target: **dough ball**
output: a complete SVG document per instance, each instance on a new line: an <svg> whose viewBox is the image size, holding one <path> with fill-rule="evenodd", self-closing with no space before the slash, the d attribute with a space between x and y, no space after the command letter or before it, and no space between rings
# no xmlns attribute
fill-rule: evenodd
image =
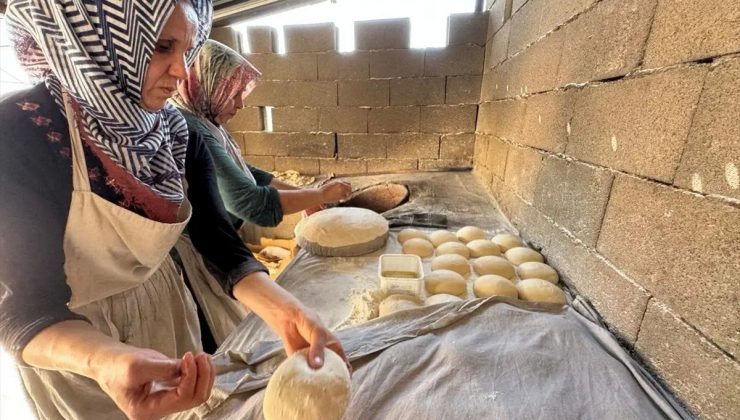
<svg viewBox="0 0 740 420"><path fill-rule="evenodd" d="M436 255L456 254L461 256L467 259L470 257L470 251L467 246L459 242L447 242L440 245L436 248Z"/></svg>
<svg viewBox="0 0 740 420"><path fill-rule="evenodd" d="M404 254L412 254L424 258L432 256L434 253L434 247L431 242L427 240L419 238L412 238L404 242L402 249Z"/></svg>
<svg viewBox="0 0 740 420"><path fill-rule="evenodd" d="M519 265L516 270L518 277L523 280L525 279L536 278L545 280L557 285L559 278L557 273L553 268L546 264L539 262L529 261L531 262L525 262Z"/></svg>
<svg viewBox="0 0 740 420"><path fill-rule="evenodd" d="M393 294L384 299L379 305L379 315L380 317L388 315L398 311L414 309L422 306L421 300L414 296L402 294Z"/></svg>
<svg viewBox="0 0 740 420"><path fill-rule="evenodd" d="M457 296L466 295L467 293L467 282L461 275L454 271L442 269L433 271L426 276L424 280L427 291L431 294L438 294L443 293Z"/></svg>
<svg viewBox="0 0 740 420"><path fill-rule="evenodd" d="M286 359L277 369L269 380L265 393L263 404L264 416L266 420L289 420L316 419L339 420L343 417L349 401L351 382L349 373L344 361L334 352L326 347L324 364L321 369L316 370L310 367L307 362L308 349L304 349L297 352Z"/></svg>
<svg viewBox="0 0 740 420"><path fill-rule="evenodd" d="M441 293L443 294L436 294L431 296L425 300L424 305L429 306L444 303L456 302L463 301L463 299L457 296Z"/></svg>
<svg viewBox="0 0 740 420"><path fill-rule="evenodd" d="M501 255L501 251L498 245L488 240L484 239L478 239L467 243L467 247L470 252L470 257L477 258L479 257L492 255L496 256Z"/></svg>
<svg viewBox="0 0 740 420"><path fill-rule="evenodd" d="M517 248L512 248L505 252L506 257L511 263L515 265L519 265L528 262L544 262L544 257L540 253L529 248L523 247L515 247Z"/></svg>
<svg viewBox="0 0 740 420"><path fill-rule="evenodd" d="M507 278L497 275L484 275L477 278L474 283L474 292L477 297L483 297L500 296L514 298L518 298L518 292L516 286Z"/></svg>
<svg viewBox="0 0 740 420"><path fill-rule="evenodd" d="M402 229L397 236L398 241L402 244L406 242L408 239L417 238L429 240L429 236L424 232L417 229L413 229L409 228L410 229Z"/></svg>
<svg viewBox="0 0 740 420"><path fill-rule="evenodd" d="M431 270L451 270L467 278L470 274L470 267L467 259L457 254L447 254L438 256L431 260Z"/></svg>
<svg viewBox="0 0 740 420"><path fill-rule="evenodd" d="M502 252L505 252L512 248L519 247L523 246L523 241L517 236L510 234L498 234L493 237L491 241L499 246Z"/></svg>
<svg viewBox="0 0 740 420"><path fill-rule="evenodd" d="M444 243L451 242L458 242L457 236L453 233L445 230L438 230L429 234L430 240L435 247L437 247Z"/></svg>
<svg viewBox="0 0 740 420"><path fill-rule="evenodd" d="M299 245L312 255L342 257L363 255L377 250L385 245L388 235L388 222L384 217L370 210L350 207L338 207L320 211L302 220L296 228L298 232L297 239Z"/></svg>
<svg viewBox="0 0 740 420"><path fill-rule="evenodd" d="M511 263L504 258L496 256L484 256L473 261L473 269L478 275L495 274L509 279L513 279L515 275L515 270Z"/></svg>
<svg viewBox="0 0 740 420"><path fill-rule="evenodd" d="M479 228L474 226L465 226L457 231L456 235L459 240L464 243L479 239L486 239L487 235L486 232Z"/></svg>
<svg viewBox="0 0 740 420"><path fill-rule="evenodd" d="M564 292L557 286L545 280L535 278L522 280L516 284L520 299L533 302L541 302L558 304L562 305L566 303L566 298Z"/></svg>

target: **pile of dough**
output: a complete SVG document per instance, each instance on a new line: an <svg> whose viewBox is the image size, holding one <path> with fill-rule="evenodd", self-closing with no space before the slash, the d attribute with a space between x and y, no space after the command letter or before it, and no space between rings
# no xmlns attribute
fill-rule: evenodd
<svg viewBox="0 0 740 420"><path fill-rule="evenodd" d="M450 270L455 272L467 278L470 274L470 267L467 259L457 254L446 254L435 257L431 263L431 270Z"/></svg>
<svg viewBox="0 0 740 420"><path fill-rule="evenodd" d="M558 304L562 305L566 303L565 293L555 285L545 280L539 279L525 279L516 284L520 299L533 302L541 302Z"/></svg>
<svg viewBox="0 0 740 420"><path fill-rule="evenodd" d="M528 262L544 262L544 257L539 253L529 248L523 247L515 247L517 248L512 248L505 252L505 256L511 263L515 265L519 265Z"/></svg>
<svg viewBox="0 0 740 420"><path fill-rule="evenodd" d="M514 235L510 234L498 234L493 237L491 241L499 246L502 252L505 252L512 248L519 247L523 246L523 241L518 237Z"/></svg>
<svg viewBox="0 0 740 420"><path fill-rule="evenodd" d="M424 239L418 238L411 238L404 242L402 249L404 254L409 254L416 255L423 258L429 257L434 254L434 247L431 242Z"/></svg>
<svg viewBox="0 0 740 420"><path fill-rule="evenodd" d="M474 226L465 226L457 231L456 235L459 240L464 243L479 239L486 239L487 235L486 232L479 228Z"/></svg>
<svg viewBox="0 0 740 420"><path fill-rule="evenodd" d="M438 230L429 234L429 240L433 243L434 247L437 247L444 243L451 242L458 242L457 236L453 233L445 230Z"/></svg>
<svg viewBox="0 0 740 420"><path fill-rule="evenodd" d="M398 241L402 244L409 239L415 238L419 238L429 240L429 236L424 232L417 229L410 228L406 229L402 229L397 236Z"/></svg>
<svg viewBox="0 0 740 420"><path fill-rule="evenodd" d="M436 248L436 255L456 254L461 256L467 259L470 257L470 251L467 246L459 242L447 242L440 245Z"/></svg>
<svg viewBox="0 0 740 420"><path fill-rule="evenodd" d="M486 256L476 259L473 263L473 269L478 275L495 274L512 280L515 276L515 270L511 263L504 258L496 256Z"/></svg>
<svg viewBox="0 0 740 420"><path fill-rule="evenodd" d="M496 256L501 255L501 251L498 245L497 245L491 241L483 239L478 239L467 243L467 247L470 252L470 257L477 258L479 257L492 255Z"/></svg>
<svg viewBox="0 0 740 420"><path fill-rule="evenodd" d="M343 207L336 207L315 213L302 221L300 231L297 237L299 245L311 254L321 256L333 256L340 257L364 255L383 247L387 240L389 227L386 219L377 213L363 208Z"/></svg>
<svg viewBox="0 0 740 420"><path fill-rule="evenodd" d="M285 360L277 369L269 380L265 393L263 404L264 416L266 420L290 420L313 419L339 420L343 417L349 401L351 381L345 362L334 352L326 347L323 367L319 369L312 369L307 362L307 349L300 350Z"/></svg>
<svg viewBox="0 0 740 420"><path fill-rule="evenodd" d="M513 298L518 298L518 292L516 286L507 278L497 275L484 275L477 278L474 283L474 292L477 297L482 297L501 296Z"/></svg>
<svg viewBox="0 0 740 420"><path fill-rule="evenodd" d="M393 294L384 299L379 305L378 311L380 317L404 310L414 309L422 306L422 303L420 299L414 296L402 294Z"/></svg>
<svg viewBox="0 0 740 420"><path fill-rule="evenodd" d="M438 294L443 293L458 296L467 295L467 283L464 277L456 272L449 270L442 269L433 271L426 276L424 280L427 291L431 294Z"/></svg>
<svg viewBox="0 0 740 420"><path fill-rule="evenodd" d="M436 294L431 296L425 300L424 305L429 306L443 303L456 302L462 301L463 299L457 296L442 293L440 294Z"/></svg>
<svg viewBox="0 0 740 420"><path fill-rule="evenodd" d="M530 261L521 264L515 269L520 279L525 279L536 278L545 280L557 285L559 278L557 273L553 268L546 264L539 262Z"/></svg>

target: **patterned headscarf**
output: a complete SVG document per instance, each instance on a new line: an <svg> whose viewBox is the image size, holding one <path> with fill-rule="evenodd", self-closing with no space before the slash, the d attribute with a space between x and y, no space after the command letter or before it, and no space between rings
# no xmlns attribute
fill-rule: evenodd
<svg viewBox="0 0 740 420"><path fill-rule="evenodd" d="M261 76L260 72L238 53L230 48L216 41L208 40L203 46L194 64L190 69L188 78L178 86L178 93L171 99L175 104L197 116L215 123L215 119L224 109L228 101L236 95L246 96L252 91Z"/></svg>
<svg viewBox="0 0 740 420"><path fill-rule="evenodd" d="M63 112L62 91L68 92L81 107L81 118L96 147L159 195L172 202L179 203L184 199L182 180L187 142L187 126L181 114L169 104L157 112L150 112L140 106L143 85L159 34L176 7L178 0L101 0L93 1L71 0L10 0L6 15L20 61L29 75L37 82L45 82ZM187 62L191 63L210 32L213 2L206 0L190 0L198 17L198 26L194 49Z"/></svg>

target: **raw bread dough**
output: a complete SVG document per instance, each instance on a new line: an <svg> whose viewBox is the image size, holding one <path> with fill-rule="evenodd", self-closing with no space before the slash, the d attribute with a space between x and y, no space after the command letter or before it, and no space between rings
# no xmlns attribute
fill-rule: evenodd
<svg viewBox="0 0 740 420"><path fill-rule="evenodd" d="M492 237L492 242L496 243L500 248L502 252L505 252L512 248L519 247L523 246L523 241L517 236L510 234L499 234Z"/></svg>
<svg viewBox="0 0 740 420"><path fill-rule="evenodd" d="M457 254L446 254L435 257L431 263L431 270L451 270L467 278L470 274L470 267L467 259Z"/></svg>
<svg viewBox="0 0 740 420"><path fill-rule="evenodd" d="M516 285L520 299L527 301L552 303L559 304L565 304L566 300L564 292L557 286L545 280L534 278L536 279L528 279L519 281Z"/></svg>
<svg viewBox="0 0 740 420"><path fill-rule="evenodd" d="M386 242L388 234L388 222L384 217L370 210L350 207L337 207L316 212L302 221L300 231L297 237L299 245L311 254L321 256L355 256L367 254L383 247Z"/></svg>
<svg viewBox="0 0 740 420"><path fill-rule="evenodd" d="M411 238L404 243L402 249L404 254L412 254L424 258L432 256L434 253L434 247L431 242L424 239L418 238Z"/></svg>
<svg viewBox="0 0 740 420"><path fill-rule="evenodd" d="M315 419L340 420L343 416L349 401L351 382L348 370L344 362L335 352L326 347L323 367L317 370L310 367L307 362L307 349L300 350L281 363L268 382L263 403L264 416L266 420L292 420Z"/></svg>
<svg viewBox="0 0 740 420"><path fill-rule="evenodd" d="M501 296L513 298L518 298L518 292L516 286L507 278L497 275L484 275L477 278L474 283L474 292L477 297L482 297Z"/></svg>
<svg viewBox="0 0 740 420"><path fill-rule="evenodd" d="M511 263L515 265L519 265L528 262L544 262L544 257L539 253L529 248L523 247L515 247L517 248L512 248L505 252L505 256Z"/></svg>
<svg viewBox="0 0 740 420"><path fill-rule="evenodd" d="M440 245L436 248L436 255L456 254L461 256L467 259L470 257L470 251L467 246L459 242L447 242Z"/></svg>
<svg viewBox="0 0 740 420"><path fill-rule="evenodd" d="M419 238L429 240L429 236L424 232L417 229L407 228L409 229L404 229L400 231L397 237L398 241L402 244L409 239L415 238Z"/></svg>
<svg viewBox="0 0 740 420"><path fill-rule="evenodd" d="M473 269L478 275L495 274L512 280L515 276L515 270L511 263L504 258L497 256L484 256L473 261Z"/></svg>
<svg viewBox="0 0 740 420"><path fill-rule="evenodd" d="M437 247L444 243L451 242L458 242L457 236L453 233L445 230L438 230L429 234L430 241L432 242L435 247Z"/></svg>
<svg viewBox="0 0 740 420"><path fill-rule="evenodd" d="M498 245L489 240L483 239L479 239L467 243L467 247L470 251L470 257L475 258L492 255L496 256L501 255L501 251Z"/></svg>
<svg viewBox="0 0 740 420"><path fill-rule="evenodd" d="M531 261L520 264L517 268L516 271L520 279L539 278L550 282L557 285L559 278L557 273L553 268L546 264L539 262Z"/></svg>
<svg viewBox="0 0 740 420"><path fill-rule="evenodd" d="M384 299L379 306L379 316L385 316L399 311L413 309L423 306L420 299L414 296L401 294L393 294Z"/></svg>
<svg viewBox="0 0 740 420"><path fill-rule="evenodd" d="M463 299L457 296L452 295L443 293L437 294L431 296L425 300L424 305L429 306L443 303L456 302L462 301Z"/></svg>
<svg viewBox="0 0 740 420"><path fill-rule="evenodd" d="M466 295L467 293L467 283L464 277L456 272L449 270L442 269L433 271L424 278L426 290L431 294L436 294L443 293L457 296Z"/></svg>
<svg viewBox="0 0 740 420"><path fill-rule="evenodd" d="M457 231L456 235L459 240L464 243L479 239L486 239L487 235L486 232L479 228L474 226L465 226Z"/></svg>

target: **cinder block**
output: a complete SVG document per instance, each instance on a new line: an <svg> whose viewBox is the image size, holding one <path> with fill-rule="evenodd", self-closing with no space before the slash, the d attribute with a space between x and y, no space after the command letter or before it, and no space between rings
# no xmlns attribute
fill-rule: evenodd
<svg viewBox="0 0 740 420"><path fill-rule="evenodd" d="M339 106L385 106L389 105L390 88L388 80L348 80L344 81L339 81Z"/></svg>
<svg viewBox="0 0 740 420"><path fill-rule="evenodd" d="M440 145L440 158L448 160L460 160L469 161L473 158L475 142L476 138L475 134L449 134L447 135L442 135Z"/></svg>
<svg viewBox="0 0 740 420"><path fill-rule="evenodd" d="M365 159L319 159L320 174L324 174L333 173L337 175L346 175L363 174L367 173L367 163Z"/></svg>
<svg viewBox="0 0 740 420"><path fill-rule="evenodd" d="M540 20L539 31L540 35L546 34L561 25L565 23L573 17L585 11L599 0L561 0L556 2L547 2L547 8L542 12Z"/></svg>
<svg viewBox="0 0 740 420"><path fill-rule="evenodd" d="M525 73L525 69L520 65L522 62L522 55L513 58L502 63L491 71L491 78L487 90L483 91L481 95L485 94L485 100L499 100L509 98L520 95L521 91L518 82L515 87L515 81Z"/></svg>
<svg viewBox="0 0 740 420"><path fill-rule="evenodd" d="M273 132L308 132L317 131L318 127L318 119L319 109L315 108L291 107L280 107L272 109Z"/></svg>
<svg viewBox="0 0 740 420"><path fill-rule="evenodd" d="M245 101L245 105L250 106L337 106L337 82L319 81L265 81L258 84L254 91L249 95Z"/></svg>
<svg viewBox="0 0 740 420"><path fill-rule="evenodd" d="M404 18L402 19L393 19L362 21L355 22L355 49L360 50L408 49L410 44L410 19Z"/></svg>
<svg viewBox="0 0 740 420"><path fill-rule="evenodd" d="M644 46L649 32L654 9L657 0L604 0L569 24L564 27L566 40L564 44L558 78L560 84L581 83L624 75L636 68L642 58Z"/></svg>
<svg viewBox="0 0 740 420"><path fill-rule="evenodd" d="M325 107L320 109L319 118L319 130L325 132L350 133L367 133L368 115L369 110L365 108L351 107Z"/></svg>
<svg viewBox="0 0 740 420"><path fill-rule="evenodd" d="M496 0L489 9L489 19L487 39L490 39L501 28L511 15L512 0Z"/></svg>
<svg viewBox="0 0 740 420"><path fill-rule="evenodd" d="M421 131L428 133L470 133L475 132L477 109L477 105L456 105L452 106L434 106L422 107L421 112Z"/></svg>
<svg viewBox="0 0 740 420"><path fill-rule="evenodd" d="M439 158L440 148L440 135L412 133L414 134L395 134L387 135L387 157L395 159L415 158L418 159L435 159Z"/></svg>
<svg viewBox="0 0 740 420"><path fill-rule="evenodd" d="M279 54L267 53L269 54L250 54L244 57L253 64L262 74L262 80L282 80L286 81L295 80L317 80L317 58L316 54L305 53Z"/></svg>
<svg viewBox="0 0 740 420"><path fill-rule="evenodd" d="M487 109L487 113L479 126L479 131L494 134L499 137L505 139L518 143L521 136L522 122L525 115L526 104L524 100L506 100L500 101L492 102Z"/></svg>
<svg viewBox="0 0 740 420"><path fill-rule="evenodd" d="M493 106L491 102L484 102L479 105L478 110L477 123L476 128L476 132L480 134L493 134L495 129L495 116L491 111Z"/></svg>
<svg viewBox="0 0 740 420"><path fill-rule="evenodd" d="M560 53L564 44L565 34L561 29L548 35L529 47L521 53L507 62L512 68L506 76L506 97L510 97L524 95L552 90L557 86L557 71L560 59Z"/></svg>
<svg viewBox="0 0 740 420"><path fill-rule="evenodd" d="M492 68L498 65L507 58L508 45L511 26L511 22L509 21L490 39L487 45L488 50L486 56L486 62L484 67L484 71Z"/></svg>
<svg viewBox="0 0 740 420"><path fill-rule="evenodd" d="M715 194L740 199L740 179L738 175L740 166L740 125L737 120L740 113L740 90L737 85L740 80L740 59L736 58L722 63L711 70L706 79L699 104L693 118L690 134L676 178L675 184L684 188L708 194Z"/></svg>
<svg viewBox="0 0 740 420"><path fill-rule="evenodd" d="M490 168L492 175L503 181L504 180L509 150L509 145L496 138L491 135L488 145L486 156L487 167Z"/></svg>
<svg viewBox="0 0 740 420"><path fill-rule="evenodd" d="M567 154L585 161L667 182L672 182L688 133L695 106L698 101L707 67L695 66L688 68L681 68L645 76L587 88L579 93L571 125L571 132L566 150Z"/></svg>
<svg viewBox="0 0 740 420"><path fill-rule="evenodd" d="M227 130L231 132L248 131L259 131L263 130L262 111L259 107L245 107L240 110L237 113L226 125Z"/></svg>
<svg viewBox="0 0 740 420"><path fill-rule="evenodd" d="M545 8L553 7L548 4L543 4L543 0L530 0L517 12L511 17L511 26L508 49L508 56L510 57L523 50L528 45L534 42L540 37L539 27L541 14L545 12Z"/></svg>
<svg viewBox="0 0 740 420"><path fill-rule="evenodd" d="M700 418L713 419L736 419L740 417L740 365L721 352L666 307L653 299L648 305L636 345L638 350L678 394Z"/></svg>
<svg viewBox="0 0 740 420"><path fill-rule="evenodd" d="M301 52L318 52L335 51L337 48L337 32L334 23L320 23L318 24L294 25L288 25L284 27L286 53Z"/></svg>
<svg viewBox="0 0 740 420"><path fill-rule="evenodd" d="M232 49L238 52L241 52L240 41L238 33L231 27L213 27L209 36L212 39L219 42Z"/></svg>
<svg viewBox="0 0 740 420"><path fill-rule="evenodd" d="M252 133L244 133L242 150L247 151L252 155L275 156L312 157L333 157L335 141L334 134L320 133L283 133L261 132L254 132Z"/></svg>
<svg viewBox="0 0 740 420"><path fill-rule="evenodd" d="M426 49L424 75L429 76L468 75L478 75L482 74L482 70L484 58L484 52L482 47L478 46L453 46L442 49Z"/></svg>
<svg viewBox="0 0 740 420"><path fill-rule="evenodd" d="M475 134L474 150L474 154L473 161L476 167L479 165L484 165L487 155L489 136L482 134Z"/></svg>
<svg viewBox="0 0 740 420"><path fill-rule="evenodd" d="M515 14L519 13L520 10L528 1L531 2L531 0L513 0L511 9L511 13L512 19Z"/></svg>
<svg viewBox="0 0 740 420"><path fill-rule="evenodd" d="M251 26L246 29L250 53L268 53L277 52L277 34L275 28L267 26Z"/></svg>
<svg viewBox="0 0 740 420"><path fill-rule="evenodd" d="M616 176L598 242L598 250L626 274L652 292L654 296L667 304L675 313L709 337L721 348L736 357L740 351L740 311L727 309L738 307L738 273L740 269L740 209L717 199L700 197L654 183L626 176Z"/></svg>
<svg viewBox="0 0 740 420"><path fill-rule="evenodd" d="M562 226L589 247L595 248L614 176L608 171L555 157L547 157L544 162L535 191L534 204L536 208Z"/></svg>
<svg viewBox="0 0 740 420"><path fill-rule="evenodd" d="M464 14L453 14L448 17L448 26L447 45L464 45L473 44L482 46L485 45L487 37L488 13L466 13Z"/></svg>
<svg viewBox="0 0 740 420"><path fill-rule="evenodd" d="M464 170L472 168L471 160L439 159L419 159L419 171L441 171L460 170Z"/></svg>
<svg viewBox="0 0 740 420"><path fill-rule="evenodd" d="M698 7L690 2L659 0L647 46L644 66L650 68L658 68L677 63L702 59L740 51L740 8L736 1L713 0L702 2L702 7Z"/></svg>
<svg viewBox="0 0 740 420"><path fill-rule="evenodd" d="M526 102L526 111L523 124L522 134L518 139L518 143L557 153L562 153L566 147L568 132L568 125L573 114L576 96L576 91L570 90L563 92L551 92L530 96Z"/></svg>
<svg viewBox="0 0 740 420"><path fill-rule="evenodd" d="M342 159L353 158L383 158L387 157L387 136L376 134L338 134L338 157Z"/></svg>
<svg viewBox="0 0 740 420"><path fill-rule="evenodd" d="M318 54L318 80L360 79L367 79L369 76L369 56L366 52L357 51L350 53L326 53Z"/></svg>
<svg viewBox="0 0 740 420"><path fill-rule="evenodd" d="M367 159L368 173L384 173L403 172L416 171L418 168L418 160L414 159Z"/></svg>
<svg viewBox="0 0 740 420"><path fill-rule="evenodd" d="M415 77L424 75L424 50L397 50L375 51L369 53L370 56L369 61L370 77L377 78Z"/></svg>
<svg viewBox="0 0 740 420"><path fill-rule="evenodd" d="M281 171L294 170L302 174L311 175L319 174L319 159L315 158L289 157L275 157L275 171Z"/></svg>
<svg viewBox="0 0 740 420"><path fill-rule="evenodd" d="M243 156L245 161L251 165L265 171L275 171L275 156L245 155Z"/></svg>
<svg viewBox="0 0 740 420"><path fill-rule="evenodd" d="M413 106L399 106L397 107L375 108L370 110L368 118L368 132L373 133L413 132L420 132L420 111L419 107Z"/></svg>
<svg viewBox="0 0 740 420"><path fill-rule="evenodd" d="M534 195L539 175L543 162L543 155L535 150L530 148L513 146L509 148L506 162L505 183L517 193L528 203L532 203L534 199Z"/></svg>
<svg viewBox="0 0 740 420"><path fill-rule="evenodd" d="M480 93L482 80L482 76L451 76L447 78L445 101L446 104L478 104L480 97Z"/></svg>
<svg viewBox="0 0 740 420"><path fill-rule="evenodd" d="M428 78L394 79L390 81L390 105L428 105L443 104L445 101L445 77Z"/></svg>

